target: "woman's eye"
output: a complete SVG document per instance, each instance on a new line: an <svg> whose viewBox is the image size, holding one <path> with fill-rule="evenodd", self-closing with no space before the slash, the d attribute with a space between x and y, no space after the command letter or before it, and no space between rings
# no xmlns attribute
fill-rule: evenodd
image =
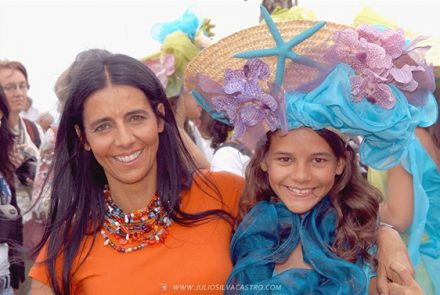
<svg viewBox="0 0 440 295"><path fill-rule="evenodd" d="M97 132L102 132L109 129L110 128L110 124L104 123L106 124L102 124L96 127L94 131Z"/></svg>
<svg viewBox="0 0 440 295"><path fill-rule="evenodd" d="M141 121L145 119L145 117L141 115L134 115L130 117L130 121L136 122Z"/></svg>

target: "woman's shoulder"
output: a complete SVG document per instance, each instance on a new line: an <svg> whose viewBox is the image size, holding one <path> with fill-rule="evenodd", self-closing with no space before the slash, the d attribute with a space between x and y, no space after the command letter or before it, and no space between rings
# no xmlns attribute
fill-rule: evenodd
<svg viewBox="0 0 440 295"><path fill-rule="evenodd" d="M223 188L231 188L231 187L243 189L244 185L244 178L236 174L230 172L224 171L212 171L208 169L198 170L195 174L194 178L196 181L203 180L207 180L211 181L216 185L217 185L219 189Z"/></svg>
<svg viewBox="0 0 440 295"><path fill-rule="evenodd" d="M234 213L238 210L238 205L241 194L244 188L244 178L230 172L222 171L215 172L206 169L202 170L198 170L195 174L193 180L190 191L192 196L197 195L199 199L206 195L211 197L203 199L208 200L214 200L213 196L218 196L222 203L223 203L230 207Z"/></svg>

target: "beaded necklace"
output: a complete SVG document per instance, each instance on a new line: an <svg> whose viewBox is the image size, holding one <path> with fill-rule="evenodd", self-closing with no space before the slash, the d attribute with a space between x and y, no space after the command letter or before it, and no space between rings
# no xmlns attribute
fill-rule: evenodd
<svg viewBox="0 0 440 295"><path fill-rule="evenodd" d="M127 253L142 249L146 246L164 242L168 233L168 227L172 224L172 219L168 218L164 209L161 204L160 199L155 195L146 208L129 213L124 213L113 201L108 186L106 186L103 192L107 207L104 217L104 222L101 228L101 233L104 239L104 245L109 245L118 252ZM130 243L136 246L126 246Z"/></svg>

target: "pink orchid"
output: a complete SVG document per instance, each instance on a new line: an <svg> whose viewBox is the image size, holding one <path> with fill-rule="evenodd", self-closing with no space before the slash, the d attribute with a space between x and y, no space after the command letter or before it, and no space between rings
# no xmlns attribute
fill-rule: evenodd
<svg viewBox="0 0 440 295"><path fill-rule="evenodd" d="M394 78L395 82L395 85L400 89L404 91L412 92L415 91L418 85L418 82L414 80L413 72L418 71L423 71L424 73L425 69L421 66L413 66L406 64L401 68L399 68L395 67L390 70L390 75Z"/></svg>
<svg viewBox="0 0 440 295"><path fill-rule="evenodd" d="M364 97L372 103L377 104L382 107L386 109L390 109L394 106L396 101L394 96L391 91L391 90L387 84L387 79L384 78L370 70L367 69L360 75L350 77L352 87L353 101L359 101Z"/></svg>
<svg viewBox="0 0 440 295"><path fill-rule="evenodd" d="M174 67L175 61L174 55L170 54L165 54L165 55L158 58L152 59L151 59L144 61L144 64L148 66L156 76L159 80L164 88L167 86L168 81L168 77L172 75L174 73L175 69Z"/></svg>
<svg viewBox="0 0 440 295"><path fill-rule="evenodd" d="M412 64L405 63L406 59L402 59L408 52L409 48L405 43L404 33L402 29L390 30L383 30L367 25L361 25L355 30L349 29L336 33L334 37L335 43L335 52L339 59L352 67L356 74L351 79L352 93L354 101L359 101L364 97L371 102L377 104L386 109L393 108L396 99L388 85L392 83L402 91L411 92L415 92L419 84L414 77L413 72L424 72L425 68L418 63L414 58Z"/></svg>
<svg viewBox="0 0 440 295"><path fill-rule="evenodd" d="M402 55L405 42L404 32L402 29L390 30L381 30L375 27L366 25L360 25L356 30L358 33L360 39L365 39L368 43L372 43L377 45L381 47L385 50L386 54L394 59Z"/></svg>

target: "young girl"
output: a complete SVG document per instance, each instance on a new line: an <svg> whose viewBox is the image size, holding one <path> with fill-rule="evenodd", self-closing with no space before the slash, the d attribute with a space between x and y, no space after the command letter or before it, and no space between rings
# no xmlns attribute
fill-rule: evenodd
<svg viewBox="0 0 440 295"><path fill-rule="evenodd" d="M397 165L406 154L416 126L423 124L434 113L432 69L424 62L423 55L412 45L406 46L402 31L380 31L372 27L364 26L354 29L330 23L303 21L286 21L275 24L266 11L262 11L266 24L243 30L223 39L203 51L188 67L187 82L194 87L193 96L211 101L217 111L223 111L234 125L235 137L258 140L258 134L267 134L262 144L257 141L255 154L246 173L246 185L241 204L245 214L252 207L239 226L232 240L231 249L234 268L226 287L227 292L273 292L283 294L364 294L375 285L370 282L375 266L376 241L379 235L379 211L380 193L363 179L357 165L357 156L349 144L347 136L363 136L359 151L362 163L381 169L388 169ZM381 293L387 293L389 288L381 286Z"/></svg>
<svg viewBox="0 0 440 295"><path fill-rule="evenodd" d="M374 266L373 256L370 254L376 241L378 210L380 195L361 175L357 166L354 152L344 139L329 129L316 130L306 127L300 127L285 134L281 131L270 133L266 143L257 149L247 172L246 189L244 193L244 206L259 202L244 219L234 236L231 246L232 258L235 265L229 280L229 285L262 284L277 291L291 292L295 290L296 294L303 294L320 291L323 295L332 292L343 294L361 294L365 292L371 270L367 266Z"/></svg>

